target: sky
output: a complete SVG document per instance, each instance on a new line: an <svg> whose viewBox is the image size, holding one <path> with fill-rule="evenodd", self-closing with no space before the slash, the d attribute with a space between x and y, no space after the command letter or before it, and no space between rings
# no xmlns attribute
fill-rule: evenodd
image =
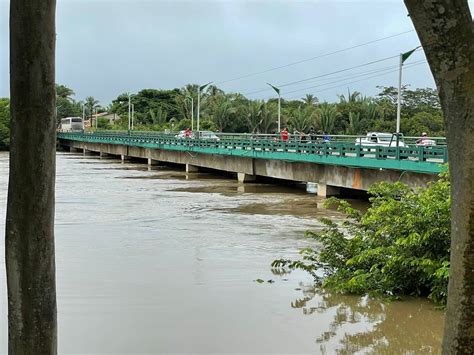
<svg viewBox="0 0 474 355"><path fill-rule="evenodd" d="M259 0L57 0L56 82L72 88L76 94L75 99L80 100L92 95L105 106L123 92L136 92L144 88L171 89L191 83L203 84L212 81L226 92L240 92L251 98L267 99L276 95L266 83L281 86L282 98L295 99L311 93L322 100L335 101L338 95L356 90L371 96L378 92L377 86L398 86L398 55L419 46L419 41L402 0L346 1ZM9 1L0 0L0 97L9 96L8 37L8 23ZM434 87L434 82L422 50L418 50L407 60L402 82L412 87ZM319 56L318 58L276 70L266 70ZM394 37L346 50L348 48L394 35ZM306 80L297 84L285 85L299 80ZM336 51L340 53L321 56ZM268 72L248 76L263 71ZM363 64L379 61L369 65Z"/></svg>

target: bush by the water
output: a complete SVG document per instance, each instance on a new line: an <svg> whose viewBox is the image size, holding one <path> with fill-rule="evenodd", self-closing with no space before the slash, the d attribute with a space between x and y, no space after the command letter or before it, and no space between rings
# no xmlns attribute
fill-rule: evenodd
<svg viewBox="0 0 474 355"><path fill-rule="evenodd" d="M338 209L346 213L347 219L340 225L326 219L321 220L327 226L320 233L307 232L307 236L315 240L315 246L301 250L302 260L275 260L272 264L273 268L303 269L311 273L317 282L330 289L344 293L362 294L366 293L383 296L396 297L404 295L426 296L436 302L442 304L446 302L449 271L450 233L450 183L447 173L443 173L438 180L427 187L413 190L403 183L379 183L369 190L371 206L364 214L355 210L345 201L332 199L327 202L338 204Z"/></svg>

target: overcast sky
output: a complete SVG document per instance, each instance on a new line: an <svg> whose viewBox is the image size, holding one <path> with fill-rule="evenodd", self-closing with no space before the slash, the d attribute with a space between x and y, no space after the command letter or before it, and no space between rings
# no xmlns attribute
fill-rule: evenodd
<svg viewBox="0 0 474 355"><path fill-rule="evenodd" d="M270 72L220 84L220 82L324 54L411 30L413 26L402 0L353 1L245 0L167 0L57 0L57 82L72 88L78 101L91 94L105 106L119 94L126 91L135 92L144 88L158 88L169 89L183 86L188 83L203 83L214 81L227 92L251 93L266 88L266 81L278 85L326 74L396 55L416 47L419 43L414 31L368 45ZM369 65L282 88L282 97L297 98L309 93L316 95L322 100L335 100L338 94L347 92L347 88L371 95L377 92L376 85L397 85L397 57ZM9 1L0 0L0 97L9 96L8 61L8 23ZM414 87L434 86L433 79L426 63L418 63L426 58L420 50L408 59L403 82ZM248 95L252 98L267 98L273 95L271 90ZM374 72L380 68L388 71Z"/></svg>

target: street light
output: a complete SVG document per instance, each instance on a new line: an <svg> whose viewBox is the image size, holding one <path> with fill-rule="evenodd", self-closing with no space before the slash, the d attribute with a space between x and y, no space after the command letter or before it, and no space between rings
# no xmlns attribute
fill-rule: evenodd
<svg viewBox="0 0 474 355"><path fill-rule="evenodd" d="M128 130L129 132L132 128L133 130L133 125L131 121L131 97L136 95L128 93L127 93L126 94L128 98ZM124 101L119 101L119 103L124 103Z"/></svg>
<svg viewBox="0 0 474 355"><path fill-rule="evenodd" d="M206 84L198 87L198 93L197 110L197 130L199 133L200 127L200 101L201 91L205 89L206 87L212 83L213 82L210 82Z"/></svg>
<svg viewBox="0 0 474 355"><path fill-rule="evenodd" d="M278 132L282 131L281 130L281 100L280 89L276 87L269 83L266 83L271 87L272 87L274 91L278 94Z"/></svg>
<svg viewBox="0 0 474 355"><path fill-rule="evenodd" d="M194 128L194 101L192 97L191 96L187 96L186 95L185 100L187 99L191 100L191 129L193 132Z"/></svg>
<svg viewBox="0 0 474 355"><path fill-rule="evenodd" d="M134 127L134 104L131 104L131 128L133 131Z"/></svg>

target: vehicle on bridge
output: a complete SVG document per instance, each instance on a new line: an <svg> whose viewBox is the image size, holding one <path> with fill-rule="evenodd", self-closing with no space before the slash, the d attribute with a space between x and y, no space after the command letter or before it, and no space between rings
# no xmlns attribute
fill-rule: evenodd
<svg viewBox="0 0 474 355"><path fill-rule="evenodd" d="M363 138L357 138L355 142L356 145L367 146L372 146L395 147L406 147L402 134L399 134L398 139L398 146L397 143L397 134L386 133L378 132L370 132Z"/></svg>
<svg viewBox="0 0 474 355"><path fill-rule="evenodd" d="M210 131L204 131L190 132L192 131L186 132L185 130L181 130L176 136L175 134L175 138L180 139L202 139L209 140L220 141L220 139L214 132Z"/></svg>
<svg viewBox="0 0 474 355"><path fill-rule="evenodd" d="M61 119L60 125L58 130L62 132L77 131L83 131L84 129L84 123L83 118L79 117L67 117Z"/></svg>

